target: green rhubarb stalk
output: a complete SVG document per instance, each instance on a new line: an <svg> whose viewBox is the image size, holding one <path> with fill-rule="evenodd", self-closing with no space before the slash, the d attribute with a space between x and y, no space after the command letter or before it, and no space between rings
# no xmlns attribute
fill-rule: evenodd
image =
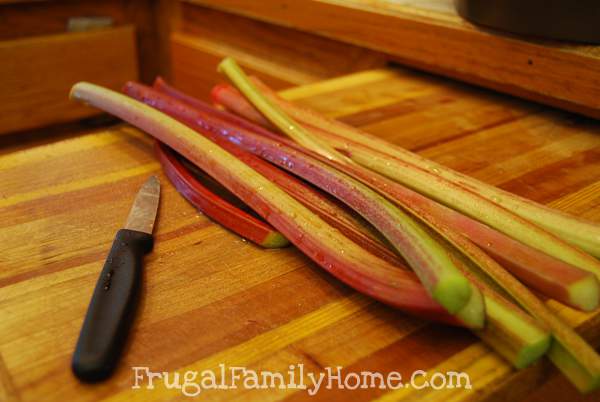
<svg viewBox="0 0 600 402"><path fill-rule="evenodd" d="M490 330L475 330L476 334L486 343L492 346L496 352L512 364L515 368L520 369L527 367L546 354L551 344L552 337L549 331L542 328L538 322L512 304L487 292L483 291Z"/></svg>
<svg viewBox="0 0 600 402"><path fill-rule="evenodd" d="M485 342L494 346L494 350L510 362L516 368L524 368L536 361L547 352L551 344L552 334L537 320L526 313L512 302L507 299L511 298L486 275L455 249L453 255L464 274L479 288L483 295L486 307L488 328L484 331L476 330L476 334Z"/></svg>
<svg viewBox="0 0 600 402"><path fill-rule="evenodd" d="M508 359L517 367L522 367L530 363L543 354L548 342L548 331L541 330L536 322L511 303L494 294L493 290L482 287L485 297L492 307L486 327L476 333L488 344ZM244 144L255 150L265 146L258 143L250 144L246 143L253 135L249 133L244 133L245 139L239 136L241 132L237 130L230 117L209 108L198 101L184 105L169 98L165 98L160 94L147 91L143 93L137 91L128 93L158 109L165 112L198 131L209 138L215 137L215 133L228 133L236 138L235 144L243 149ZM484 306L481 292L472 292L471 297L468 302L457 316L465 321L468 316L480 316ZM456 259L457 252L449 247L448 253ZM396 280L392 275L386 279L392 283ZM313 200L308 203L320 203L320 200ZM284 144L275 144L276 150L278 145L284 149ZM237 155L239 154L228 147L227 149ZM252 167L262 166L251 164ZM449 246L444 242L444 248ZM298 194L293 192L294 197ZM331 211L324 213L328 215Z"/></svg>
<svg viewBox="0 0 600 402"><path fill-rule="evenodd" d="M597 388L600 384L600 357L589 344L570 327L549 310L547 306L524 285L484 252L463 236L438 223L432 216L420 215L427 224L460 252L468 260L462 265L462 269L467 269L471 275L470 280L482 288L482 282L487 284L490 280L518 303L529 313L550 330L554 339L554 343L559 345L551 348L549 356L552 361L573 383L582 392L588 392ZM537 346L530 347L526 353L536 353L545 345L542 340ZM407 208L419 216L419 210L406 204ZM387 188L378 188L384 194L389 194ZM523 321L515 321L512 325L518 325ZM484 291L489 290L489 286L483 287ZM492 304L491 309L499 307ZM534 332L529 335L535 336Z"/></svg>
<svg viewBox="0 0 600 402"><path fill-rule="evenodd" d="M523 308L550 328L556 340L567 355L577 362L592 380L587 386L594 387L600 375L600 358L590 346L569 327L549 311L545 305L523 285L486 254L460 234L450 230L429 217L421 216L421 218L459 250L496 283L513 297ZM434 196L446 192L448 198L467 204L460 209L467 214L477 207L484 210L479 216L488 217L491 222L503 228L508 227L513 231L512 235L527 243L532 239L546 241L541 250L548 252L549 246L564 246L568 256L577 257L568 262L577 265L573 260L580 263L582 259L590 265L587 260L577 254L578 250L569 250L569 246L519 217L513 216L507 210L492 203L481 202L475 195L420 169L411 169L406 163L401 167L408 172L404 176L416 175L407 181L422 191L424 186L426 195ZM554 363L569 376L573 376L572 369L563 363L567 360L553 359ZM369 167L373 166L374 154L370 153L371 160L363 159L354 160ZM389 171L384 166L376 165L379 169L372 169L384 174ZM420 185L427 180L433 181L432 185ZM345 165L328 158L332 164ZM402 206L411 210L410 206L399 202ZM515 230L521 230L529 233L514 233ZM279 109L270 113L285 113ZM503 226L502 218L508 220ZM385 194L385 189L377 189ZM537 236L530 236L532 231ZM271 116L261 110L267 117ZM585 392L587 387L581 387Z"/></svg>
<svg viewBox="0 0 600 402"><path fill-rule="evenodd" d="M596 275L573 266L517 241L502 233L405 187L400 188L396 185L396 191L393 197L404 199L406 203L420 205L426 215L433 215L444 224L463 234L499 261L521 280L545 295L578 309L589 311L594 310L599 304L600 289ZM222 84L213 88L211 92L214 101L241 116L264 127L273 127L234 87ZM273 99L282 103L285 110L299 107L279 99L276 94L259 81L255 80L257 86ZM195 107L199 105L197 101L169 86L167 91ZM328 138L335 135L321 129L307 124L307 129L320 138ZM389 190L395 183L383 182L378 179L376 185L387 186ZM250 122L244 122L243 127L253 130ZM266 134L259 126L254 130L262 135ZM227 116L234 123L241 123ZM163 81L162 86L168 86Z"/></svg>
<svg viewBox="0 0 600 402"><path fill-rule="evenodd" d="M440 173L451 171L446 168L442 169L432 162L413 164L407 161L406 155L415 155L401 148L377 138L363 134L358 130L322 116L315 112L289 103L280 98L263 84L255 79L253 84L265 92L262 94L272 102L278 105L279 109L302 121L319 128L319 136L326 139L329 144L335 148L343 150L355 162L392 179L490 226L507 235L531 247L562 261L590 272L600 279L600 262L549 232L525 219L534 219L522 214L517 215L518 209L510 210L496 203L496 198L489 199L476 192L463 187L464 175L457 176L453 182ZM587 223L581 228L584 232L594 226L600 234L599 226ZM577 220L573 218L568 227L576 225ZM416 154L412 161L416 158L424 159ZM531 208L535 208L535 204L531 202ZM543 206L545 211L553 211ZM545 221L552 220L547 215Z"/></svg>
<svg viewBox="0 0 600 402"><path fill-rule="evenodd" d="M262 96L260 92L248 78L244 72L232 58L226 57L218 66L218 70L226 75L238 88L241 92L245 94L253 105L269 119L272 123L278 127L295 141L309 149L313 150L330 159L334 159L349 162L349 159L335 150L325 142L318 139L309 134L299 125L292 119L287 116L276 104L269 101L266 97Z"/></svg>
<svg viewBox="0 0 600 402"><path fill-rule="evenodd" d="M331 169L328 174L337 180L339 189L329 185L324 189L353 208L378 229L407 261L431 295L451 313L456 313L466 304L475 289L456 267L443 248L426 233L421 224L367 186L349 177ZM219 66L219 70L225 73L260 111L294 140L330 160L335 160L351 164L348 159L322 143L276 107L269 103L251 83L233 59L227 58ZM483 323L483 313L481 317Z"/></svg>
<svg viewBox="0 0 600 402"><path fill-rule="evenodd" d="M298 121L333 133L352 142L347 144L349 148L354 148L354 143L367 147L389 157L388 161L392 164L397 160L434 173L438 176L463 187L494 203L502 206L525 219L530 220L571 244L581 248L596 257L600 257L600 225L567 214L503 190L456 171L425 158L417 154L338 121L324 116L308 108L289 103L280 97L259 80L253 77L253 84L258 87L269 101ZM396 169L402 169L402 165L396 165ZM343 143L339 143L342 148L347 146Z"/></svg>
<svg viewBox="0 0 600 402"><path fill-rule="evenodd" d="M499 261L521 280L547 296L584 311L591 311L598 306L600 290L596 276L592 273L573 266L517 241L506 235L481 223L382 176L377 175L370 171L356 176L356 170L350 170L354 167L344 164L335 167L362 181L366 180L372 188L386 188L388 197L402 201L406 204L419 207L420 215L431 216L464 235ZM261 114L235 89L224 84L212 90L212 95L214 100L241 115L263 126L267 126ZM320 138L327 138L334 135L312 126L306 128ZM178 92L173 88L168 89L181 97L187 96ZM252 130L250 123L244 122L244 128ZM264 136L263 130L256 128L256 132Z"/></svg>
<svg viewBox="0 0 600 402"><path fill-rule="evenodd" d="M474 264L466 264L472 273L480 278L489 278L523 307L529 313L541 322L551 331L557 346L552 346L549 355L550 359L581 392L588 392L600 386L600 357L589 344L570 327L549 310L547 306L524 285L484 252L459 233L449 230L444 226L438 224L435 218L420 213L418 206L402 204L418 216L422 216L429 226L442 236ZM386 187L378 188L382 194L388 194L393 200L393 184Z"/></svg>

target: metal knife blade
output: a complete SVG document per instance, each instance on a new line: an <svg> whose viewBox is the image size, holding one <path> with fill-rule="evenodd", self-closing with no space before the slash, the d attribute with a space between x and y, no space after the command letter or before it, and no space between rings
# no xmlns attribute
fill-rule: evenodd
<svg viewBox="0 0 600 402"><path fill-rule="evenodd" d="M160 195L160 182L156 176L151 176L140 189L137 194L133 205L131 209L125 225L124 229L134 230L150 234L152 234L153 228L157 213Z"/></svg>

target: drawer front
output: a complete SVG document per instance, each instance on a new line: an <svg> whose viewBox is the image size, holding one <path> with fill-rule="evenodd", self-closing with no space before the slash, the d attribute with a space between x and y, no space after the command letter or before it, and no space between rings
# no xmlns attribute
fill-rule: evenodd
<svg viewBox="0 0 600 402"><path fill-rule="evenodd" d="M70 87L76 82L86 80L118 90L126 80L138 78L138 67L136 57L135 30L129 26L86 32L39 36L4 41L0 42L0 85L2 89L0 93L0 134L41 127L91 116L98 113L97 109L91 108L69 100L68 96Z"/></svg>

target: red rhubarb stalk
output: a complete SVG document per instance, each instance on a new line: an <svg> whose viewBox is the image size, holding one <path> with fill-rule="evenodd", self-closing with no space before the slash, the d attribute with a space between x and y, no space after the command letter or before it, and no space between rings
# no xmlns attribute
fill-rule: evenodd
<svg viewBox="0 0 600 402"><path fill-rule="evenodd" d="M194 130L153 108L126 96L102 87L83 82L75 85L71 91L71 98L87 103L116 116L132 124L168 145L212 176L276 228L319 266L357 290L387 304L418 315L440 321L463 325L456 317L450 315L430 297L411 272L396 267L372 255L348 239L273 183L210 140L197 134Z"/></svg>
<svg viewBox="0 0 600 402"><path fill-rule="evenodd" d="M598 287L594 274L590 273L515 240L510 237L475 220L442 205L422 195L403 186L398 186L382 177L362 174L360 180L371 179L371 184L379 188L386 187L389 192L393 190L392 198L403 199L407 204L418 205L424 209L423 213L433 215L437 220L461 233L495 257L523 281L546 295L577 308L588 311L596 308L598 304ZM227 102L223 105L236 112L244 112L248 118L256 119L256 108L253 113L247 113L251 106L235 88L222 86L213 92L213 98L218 102ZM322 137L333 137L333 134L311 127ZM264 129L259 128L254 130L264 136ZM273 138L274 134L268 133L266 137ZM247 121L244 128L249 128Z"/></svg>
<svg viewBox="0 0 600 402"><path fill-rule="evenodd" d="M308 172L299 175L314 184L346 204L360 214L384 235L400 255L404 257L431 295L452 313L459 311L469 299L471 292L476 290L459 271L444 249L428 233L420 222L390 202L368 186L334 169ZM333 160L352 165L351 161L317 137L308 132L275 105L270 102L257 90L234 60L226 57L219 65L218 69L225 74L268 119L301 146L318 153L329 160Z"/></svg>
<svg viewBox="0 0 600 402"><path fill-rule="evenodd" d="M326 117L308 108L285 101L256 78L252 80L270 101L295 119L311 126L320 128L336 135L350 142L338 141L337 145L330 142L334 147L348 148L349 151L365 148L376 151L380 154L386 156L384 163L391 163L385 171L394 177L393 170L403 170L408 165L430 172L465 189L475 193L493 203L500 205L525 219L532 221L559 237L597 257L600 257L600 225L580 219L508 192L485 183L427 159L417 154L395 145L338 121ZM368 162L363 159L371 157L366 154L364 158L357 156L351 159L357 161L362 160L363 165ZM400 175L392 179L401 180Z"/></svg>
<svg viewBox="0 0 600 402"><path fill-rule="evenodd" d="M165 173L178 191L191 203L212 219L243 237L265 248L279 248L287 246L289 243L286 238L269 224L258 219L233 205L214 193L193 176L177 158L175 154L163 144L156 142L155 147L156 153Z"/></svg>
<svg viewBox="0 0 600 402"><path fill-rule="evenodd" d="M549 311L545 305L522 284L476 246L461 235L450 230L437 222L430 216L421 213L413 206L412 211L419 216L474 263L470 268L472 272L488 276L499 286L507 292L531 314L550 328L558 346L553 347L549 358L583 391L588 391L600 385L600 358L591 347L567 325ZM511 218L510 213L493 203L480 202L475 195L467 191L463 191L452 183L441 180L435 176L431 177L425 172L421 173L418 169L411 169L403 163L403 168L416 177L417 182L431 180L436 186L416 186L421 189L424 187L430 190L426 194L439 194L440 188L450 193L449 197L465 202L471 208L482 208L486 213L499 215L505 219ZM562 245L560 241L545 231L517 217L513 217L514 221L523 225L516 225L516 229L534 232L529 239L537 237L546 242L546 248L549 244ZM357 173L370 177L379 177L373 172L368 174L362 169L356 169L353 165L342 163L317 155L321 160L341 169L355 169ZM564 243L567 257L576 257L577 249L570 250ZM254 145L252 149L257 149L268 157L268 154L277 154L272 150L265 152ZM402 200L394 199L410 211L410 205L404 204ZM381 193L386 194L386 187L382 186L377 188ZM234 134L236 142L241 143L241 136ZM272 121L271 114L280 112L271 110L267 116ZM364 164L368 166L373 164L365 159ZM383 166L374 171L386 171ZM493 216L491 222L497 222L497 216ZM271 140L264 138L263 145ZM518 238L522 233L512 233ZM528 239L527 235L520 237ZM576 365L576 370L571 366Z"/></svg>
<svg viewBox="0 0 600 402"><path fill-rule="evenodd" d="M486 301L492 307L487 326L484 331L478 331L478 335L488 342L500 353L508 359L517 367L522 367L532 362L543 354L549 343L549 336L547 332L539 328L538 324L513 305L505 301L488 288L485 288L483 294ZM198 110L194 110L187 105L183 105L170 102L159 94L153 93L146 88L138 85L134 92L135 86L128 85L129 93L176 117L186 124L197 129L205 135L213 137L215 132L228 133L235 131L235 127L228 127L227 122L212 120ZM475 299L465 309L472 308L476 310L482 307L479 300ZM473 292L476 297L479 292ZM234 143L240 143L236 139ZM454 253L450 254L454 257Z"/></svg>

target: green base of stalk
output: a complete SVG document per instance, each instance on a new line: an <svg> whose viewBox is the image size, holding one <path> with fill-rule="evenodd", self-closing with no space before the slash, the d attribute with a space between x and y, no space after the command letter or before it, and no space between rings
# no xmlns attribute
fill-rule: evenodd
<svg viewBox="0 0 600 402"><path fill-rule="evenodd" d="M274 232L267 235L267 236L260 245L265 248L282 248L290 245L289 240L279 232Z"/></svg>
<svg viewBox="0 0 600 402"><path fill-rule="evenodd" d="M589 393L599 388L600 388L600 373L591 373L584 368L573 355L566 350L560 343L554 342L548 352L548 357L552 362L569 380L581 393Z"/></svg>
<svg viewBox="0 0 600 402"><path fill-rule="evenodd" d="M541 358L548 350L551 344L551 336L549 332L542 329L532 320L524 319L522 314L505 303L501 303L486 294L485 299L488 321L486 329L482 331L476 331L477 335L517 369L525 368Z"/></svg>
<svg viewBox="0 0 600 402"><path fill-rule="evenodd" d="M455 313L455 316L465 323L468 328L475 329L479 329L484 328L486 320L486 306L483 295L477 288L473 288L470 294L469 300L466 303L460 310Z"/></svg>
<svg viewBox="0 0 600 402"><path fill-rule="evenodd" d="M432 290L432 297L447 309L450 313L455 314L465 307L470 300L473 292L469 281L463 275L452 275L454 276L441 277Z"/></svg>
<svg viewBox="0 0 600 402"><path fill-rule="evenodd" d="M570 304L576 306L584 311L594 311L598 306L600 296L598 292L598 282L596 276L590 276L570 285L568 288L568 292Z"/></svg>

